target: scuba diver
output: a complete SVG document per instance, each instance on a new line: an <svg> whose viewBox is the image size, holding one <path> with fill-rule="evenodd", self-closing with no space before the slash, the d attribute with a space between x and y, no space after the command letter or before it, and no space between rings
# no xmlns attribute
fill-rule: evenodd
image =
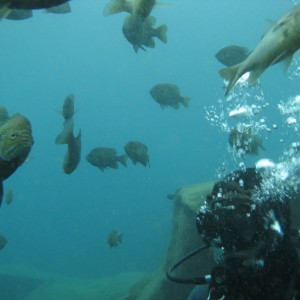
<svg viewBox="0 0 300 300"><path fill-rule="evenodd" d="M300 201L296 188L277 191L276 186L266 191L264 184L270 182L269 178L254 168L249 168L244 171L236 171L228 175L222 180L215 184L211 193L207 197L206 204L201 207L196 219L196 225L205 245L195 250L175 263L167 272L167 278L175 282L196 285L187 300L300 300L300 230L293 225L291 214L294 201ZM191 257L204 251L206 249L211 249L214 255L215 265L210 274L188 279L175 277L172 272Z"/></svg>

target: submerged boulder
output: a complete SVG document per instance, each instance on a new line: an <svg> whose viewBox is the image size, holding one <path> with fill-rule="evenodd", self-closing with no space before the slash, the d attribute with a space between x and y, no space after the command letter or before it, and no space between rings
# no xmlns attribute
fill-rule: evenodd
<svg viewBox="0 0 300 300"><path fill-rule="evenodd" d="M198 184L185 186L179 189L173 194L167 195L173 202L172 232L167 252L157 272L150 277L144 279L137 282L131 289L128 296L121 300L179 300L186 299L193 288L193 285L183 285L169 281L166 277L166 272L175 262L195 249L200 247L203 243L201 238L197 231L195 222L198 209L203 205L207 195L211 192L214 184L213 182ZM210 273L213 263L212 255L208 250L192 258L186 262L175 271L175 276L182 278L193 278Z"/></svg>

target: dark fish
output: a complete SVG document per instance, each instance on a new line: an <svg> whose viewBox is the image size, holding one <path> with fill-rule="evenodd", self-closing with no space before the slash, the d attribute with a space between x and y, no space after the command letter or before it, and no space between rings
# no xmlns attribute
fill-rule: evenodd
<svg viewBox="0 0 300 300"><path fill-rule="evenodd" d="M104 11L104 15L107 16L115 14L122 12L127 12L133 15L135 15L139 16L144 19L148 17L151 13L152 10L156 3L156 1L154 0L112 0L105 6Z"/></svg>
<svg viewBox="0 0 300 300"><path fill-rule="evenodd" d="M7 14L5 18L11 20L22 20L31 18L33 15L32 10L14 9Z"/></svg>
<svg viewBox="0 0 300 300"><path fill-rule="evenodd" d="M4 125L9 118L8 112L7 111L5 107L0 105L0 127Z"/></svg>
<svg viewBox="0 0 300 300"><path fill-rule="evenodd" d="M70 13L71 11L71 7L69 3L63 3L63 4L56 6L50 7L45 9L45 12L50 13L59 14L63 14Z"/></svg>
<svg viewBox="0 0 300 300"><path fill-rule="evenodd" d="M257 46L243 62L230 67L219 70L219 73L224 79L229 81L225 95L226 97L236 83L245 73L250 72L248 80L249 85L253 85L264 71L273 64L285 60L287 68L289 66L294 54L300 47L300 5L296 5L289 11L285 14L266 32Z"/></svg>
<svg viewBox="0 0 300 300"><path fill-rule="evenodd" d="M119 246L120 243L122 243L123 234L116 230L112 230L108 235L107 238L107 242L110 247L110 248Z"/></svg>
<svg viewBox="0 0 300 300"><path fill-rule="evenodd" d="M63 111L62 113L65 120L67 120L73 117L75 111L74 110L74 105L75 97L72 93L65 98L65 100L63 106Z"/></svg>
<svg viewBox="0 0 300 300"><path fill-rule="evenodd" d="M0 0L0 7L7 7L10 9L26 9L24 10L40 9L47 8L60 5L69 1L70 0Z"/></svg>
<svg viewBox="0 0 300 300"><path fill-rule="evenodd" d="M164 84L158 84L153 87L150 91L150 94L155 101L160 104L163 109L167 106L169 106L175 109L179 108L181 104L187 108L188 108L189 103L190 99L191 98L187 97L180 96L180 92L178 87L177 86L173 84L166 83Z"/></svg>
<svg viewBox="0 0 300 300"><path fill-rule="evenodd" d="M132 161L135 164L139 162L140 163L144 166L146 167L148 163L149 167L150 167L149 158L149 156L147 152L148 151L147 146L137 141L129 141L124 147L125 151L127 155Z"/></svg>
<svg viewBox="0 0 300 300"><path fill-rule="evenodd" d="M70 174L76 169L79 164L81 156L81 130L79 130L77 137L74 137L73 132L68 142L68 146L66 154L63 163L63 169L66 174Z"/></svg>
<svg viewBox="0 0 300 300"><path fill-rule="evenodd" d="M55 140L55 144L68 144L72 138L73 140L74 138L73 132L74 126L74 122L72 118L68 119L63 123L63 128L62 132L58 134Z"/></svg>
<svg viewBox="0 0 300 300"><path fill-rule="evenodd" d="M234 128L230 131L229 136L229 143L232 148L238 153L242 155L246 154L253 155L258 155L260 149L265 150L262 144L262 137L256 134L253 134L252 129L251 127L245 127L243 128Z"/></svg>
<svg viewBox="0 0 300 300"><path fill-rule="evenodd" d="M0 250L4 248L7 243L7 242L6 238L2 235L0 233Z"/></svg>
<svg viewBox="0 0 300 300"><path fill-rule="evenodd" d="M249 56L250 52L248 48L235 45L231 45L223 48L218 51L215 55L216 59L221 63L227 66L228 67L235 65L242 62L243 61Z"/></svg>
<svg viewBox="0 0 300 300"><path fill-rule="evenodd" d="M150 16L144 19L137 15L130 15L125 18L122 30L123 33L128 42L132 44L136 53L140 49L145 50L145 47L151 48L155 48L155 43L154 39L155 37L159 39L164 43L167 43L167 38L166 34L167 30L167 25L162 25L157 28L153 27L156 21L154 17Z"/></svg>
<svg viewBox="0 0 300 300"><path fill-rule="evenodd" d="M34 142L32 136L31 124L27 118L19 114L14 114L0 129L0 205L1 205L3 194L3 187L2 182L10 176L16 171L19 166L21 166L26 159L29 153Z"/></svg>
<svg viewBox="0 0 300 300"><path fill-rule="evenodd" d="M128 156L124 155L117 156L117 152L114 148L98 147L93 149L92 149L86 157L87 161L94 166L98 167L101 171L103 171L107 168L111 168L116 169L118 168L118 162L127 167L126 161L127 157Z"/></svg>

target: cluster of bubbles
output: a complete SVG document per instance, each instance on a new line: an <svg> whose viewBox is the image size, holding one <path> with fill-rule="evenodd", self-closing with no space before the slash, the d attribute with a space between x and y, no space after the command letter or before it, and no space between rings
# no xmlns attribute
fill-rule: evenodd
<svg viewBox="0 0 300 300"><path fill-rule="evenodd" d="M278 163L273 162L272 160L266 159L259 160L256 164L256 168L262 175L263 179L261 189L258 193L257 197L261 199L268 198L272 199L279 195L279 199L283 199L290 195L292 195L300 190L300 141L297 140L292 142L288 149L285 150L280 158ZM284 119L284 124L295 133L298 139L300 116L300 95L296 96L291 98L286 102L281 102L278 104L278 108Z"/></svg>
<svg viewBox="0 0 300 300"><path fill-rule="evenodd" d="M282 101L278 104L278 108L279 112L283 115L284 119L284 123L295 132L299 132L300 110L300 95L296 95L298 96L292 97L286 102Z"/></svg>
<svg viewBox="0 0 300 300"><path fill-rule="evenodd" d="M256 137L263 132L270 132L278 127L275 125L269 126L267 118L264 114L265 110L269 107L269 103L266 101L265 96L262 90L260 83L258 82L253 86L249 88L247 79L250 73L246 73L238 82L229 96L225 99L218 99L217 105L213 105L205 108L205 117L211 125L218 128L229 137L228 152L234 163L238 165L240 169L245 169L245 159L247 150L244 149L247 143L251 144ZM217 177L222 178L227 171L227 162L222 162L222 166L217 169ZM242 140L243 145L230 146L230 136L234 136L236 131L239 136L236 140ZM225 80L223 84L227 84Z"/></svg>
<svg viewBox="0 0 300 300"><path fill-rule="evenodd" d="M294 95L296 96L291 96L286 100L279 103L277 107L282 117L284 127L287 128L287 135L293 138L292 142L288 145L286 150L284 150L282 155L277 163L273 162L272 160L266 159L259 160L256 164L256 168L261 174L263 179L260 190L256 192L257 199L263 200L266 199L273 199L282 200L298 192L300 188L300 142L299 138L300 128L300 95ZM300 60L294 59L289 69L289 80L299 80L300 76Z"/></svg>
<svg viewBox="0 0 300 300"><path fill-rule="evenodd" d="M278 163L274 163L272 160L266 159L259 160L256 164L256 168L258 172L262 175L262 182L260 188L255 191L255 199L258 199L258 201L271 200L273 199L277 201L279 200L283 201L285 199L290 197L299 191L300 185L300 164L299 145L293 145L290 150L285 153L285 160L283 160ZM297 154L295 157L295 152Z"/></svg>
<svg viewBox="0 0 300 300"><path fill-rule="evenodd" d="M286 134L290 137L296 133L296 138L289 144L277 163L269 159L261 159L256 162L256 169L261 174L263 179L260 189L256 191L256 198L260 200L276 198L286 199L287 195L291 195L300 190L300 142L299 138L300 128L300 94L281 102L276 106L283 119L283 125L288 131ZM265 132L270 133L278 127L275 123L270 125L264 111L269 107L259 82L251 88L247 84L248 74L245 74L238 83L234 90L225 100L221 99L218 100L218 105L205 108L205 116L212 126L218 127L220 130L228 135L234 130L242 132L246 129L251 128L251 134L254 136ZM239 169L243 170L246 168L245 161L245 152L230 146L228 142L228 152L235 163L237 163ZM289 80L296 80L300 78L300 61L295 59L289 69ZM231 172L228 169L229 162L223 161L217 171L218 178L222 178L225 174Z"/></svg>
<svg viewBox="0 0 300 300"><path fill-rule="evenodd" d="M259 82L249 90L247 80L250 73L246 73L237 83L234 90L231 93L225 100L221 99L218 99L218 107L214 106L205 107L205 116L207 120L211 123L211 125L219 127L223 131L229 133L232 125L230 124L231 119L240 120L244 120L248 121L259 115L261 111L269 106L269 104L265 102L265 97L261 88ZM224 81L224 85L228 82Z"/></svg>

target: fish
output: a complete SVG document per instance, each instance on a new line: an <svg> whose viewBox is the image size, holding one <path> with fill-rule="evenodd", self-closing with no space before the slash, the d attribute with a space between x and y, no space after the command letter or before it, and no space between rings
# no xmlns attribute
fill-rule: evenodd
<svg viewBox="0 0 300 300"><path fill-rule="evenodd" d="M69 174L73 173L78 166L81 158L81 130L79 130L77 137L74 137L73 132L68 142L67 152L66 152L63 163L63 171L64 169L65 174Z"/></svg>
<svg viewBox="0 0 300 300"><path fill-rule="evenodd" d="M70 13L71 11L71 7L69 3L67 2L60 5L56 6L54 6L50 7L45 9L44 12L49 13L59 14L63 14Z"/></svg>
<svg viewBox="0 0 300 300"><path fill-rule="evenodd" d="M149 157L149 156L147 152L148 151L147 146L140 142L136 141L129 141L124 147L124 149L128 157L130 158L134 165L137 163L141 163L142 165L146 167L148 165L150 168Z"/></svg>
<svg viewBox="0 0 300 300"><path fill-rule="evenodd" d="M4 248L5 247L7 243L7 239L2 235L0 233L0 250Z"/></svg>
<svg viewBox="0 0 300 300"><path fill-rule="evenodd" d="M10 205L13 200L13 193L11 189L9 188L7 188L6 191L5 195L4 200L7 205Z"/></svg>
<svg viewBox="0 0 300 300"><path fill-rule="evenodd" d="M235 65L242 62L243 61L248 57L251 52L248 48L236 45L231 45L223 48L218 51L215 55L216 59L221 63L227 66L228 67Z"/></svg>
<svg viewBox="0 0 300 300"><path fill-rule="evenodd" d="M258 134L254 134L251 127L250 126L248 127L238 128L236 127L231 130L229 134L229 138L228 141L231 147L240 154L258 155L260 149L265 150L262 143L262 138Z"/></svg>
<svg viewBox="0 0 300 300"><path fill-rule="evenodd" d="M74 105L75 97L72 93L65 98L65 100L63 106L62 114L65 120L67 120L73 117L75 112Z"/></svg>
<svg viewBox="0 0 300 300"><path fill-rule="evenodd" d="M290 64L294 54L300 47L300 5L296 5L289 11L282 16L263 36L261 40L256 47L245 60L240 63L230 67L219 70L219 73L224 79L229 81L225 95L226 97L237 82L245 73L250 72L250 75L248 79L248 84L253 85L261 75L269 66L278 62L285 61L287 68Z"/></svg>
<svg viewBox="0 0 300 300"><path fill-rule="evenodd" d="M110 248L119 246L122 242L123 236L123 234L116 230L112 230L108 235L107 238L107 242Z"/></svg>
<svg viewBox="0 0 300 300"><path fill-rule="evenodd" d="M103 171L108 168L118 169L118 163L120 163L124 166L127 167L126 161L127 159L127 155L123 155L117 156L117 151L113 148L100 147L96 147L90 151L86 157L86 160L92 165L99 168L102 172Z"/></svg>
<svg viewBox="0 0 300 300"><path fill-rule="evenodd" d="M156 24L156 20L152 15L144 19L139 16L134 15L130 15L125 18L122 29L123 34L129 43L131 43L135 52L137 53L139 49L146 50L145 46L146 47L151 48L155 48L155 42L154 38L158 38L160 40L164 43L167 43L167 26L164 24L154 29L155 22Z"/></svg>
<svg viewBox="0 0 300 300"><path fill-rule="evenodd" d="M103 13L106 17L107 16L123 12L126 12L132 15L135 15L141 17L142 19L146 19L151 13L153 8L156 4L156 0L111 0L105 7Z"/></svg>
<svg viewBox="0 0 300 300"><path fill-rule="evenodd" d="M68 119L63 123L63 129L57 136L55 140L55 144L66 144L70 143L70 139L74 139L73 132L74 126L74 122L72 118Z"/></svg>
<svg viewBox="0 0 300 300"><path fill-rule="evenodd" d="M70 0L0 0L0 7L6 7L10 9L23 9L28 10L39 9L43 9L51 7L60 5L69 1Z"/></svg>
<svg viewBox="0 0 300 300"><path fill-rule="evenodd" d="M0 105L0 127L4 125L9 118L9 116L7 110L4 106Z"/></svg>
<svg viewBox="0 0 300 300"><path fill-rule="evenodd" d="M171 108L178 109L180 106L180 104L187 108L189 107L190 98L181 96L180 93L178 86L173 84L167 83L161 83L163 84L158 84L152 87L150 91L150 94L154 100L158 103L159 103L162 108L163 109L168 106L173 107Z"/></svg>
<svg viewBox="0 0 300 300"><path fill-rule="evenodd" d="M0 128L0 206L1 206L3 195L3 181L12 175L25 161L34 143L30 121L24 116L20 114L15 114L7 120L5 124Z"/></svg>

